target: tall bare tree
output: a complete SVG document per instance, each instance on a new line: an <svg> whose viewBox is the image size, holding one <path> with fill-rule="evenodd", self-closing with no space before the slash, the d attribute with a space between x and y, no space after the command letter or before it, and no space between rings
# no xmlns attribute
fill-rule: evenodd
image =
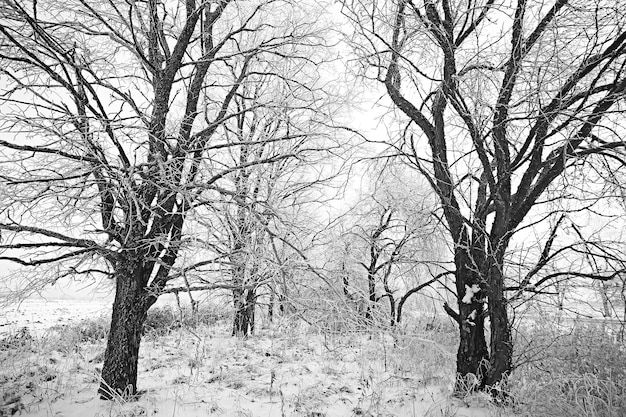
<svg viewBox="0 0 626 417"><path fill-rule="evenodd" d="M227 176L250 167L295 158L297 154L269 151L254 160L232 165L222 164L223 150L237 148L242 144L225 140L226 123L242 114L234 99L258 82L259 73L251 68L263 68L264 76L289 85L291 74L280 73L284 61L316 62L315 48L324 44L315 14L290 1L131 1L4 1L0 7L0 60L2 132L0 143L3 196L0 209L0 227L4 240L2 258L40 269L36 286L55 281L59 275L104 275L115 280L115 298L99 393L103 398L136 393L138 353L146 312L180 269L179 257L193 239L185 238L193 229L189 216L230 190L221 185Z"/></svg>
<svg viewBox="0 0 626 417"><path fill-rule="evenodd" d="M204 219L198 219L202 224L219 223L221 228L212 227L214 236L205 240L206 247L222 259L212 263L221 265L227 279L224 286L232 288L235 313L232 333L246 336L253 331L255 306L259 288L273 286L276 276L281 275L282 259L276 248L286 233L294 233L294 226L286 223L297 221L301 207L322 203L328 182L333 179L340 164L341 145L337 144L334 137L339 130L329 125L341 100L316 86L310 74L301 75L313 67L317 72L319 64L305 60L303 65L283 65L280 74L292 74L288 80L275 78L271 68L253 68L255 82L244 85L233 99L237 114L224 124L224 139L230 144L220 161L224 166L239 167L224 178L221 184L222 201L210 202ZM215 281L215 277L202 276L195 271L195 281L202 287ZM273 155L292 156L288 158L271 159ZM188 273L194 269L194 264L186 268Z"/></svg>
<svg viewBox="0 0 626 417"><path fill-rule="evenodd" d="M626 14L614 2L557 0L550 2L524 0L508 1L356 0L343 2L343 13L353 24L351 43L359 56L363 77L380 82L392 107L406 123L401 135L388 141L394 155L424 174L439 199L453 245L458 311L446 306L459 325L460 344L457 355L458 374L484 376L480 384L493 386L504 381L511 371L513 350L506 289L508 250L514 234L540 215L547 202L564 196L561 179L603 157L613 158L623 151L623 110L626 87ZM489 344L485 342L484 321L488 316L491 328ZM536 265L538 271L545 267L547 258L539 255ZM538 276L532 272L521 288L528 288ZM550 253L550 238L542 245Z"/></svg>
<svg viewBox="0 0 626 417"><path fill-rule="evenodd" d="M315 123L311 117L304 118L291 109L283 108L281 113L274 112L264 115L253 108L259 99L252 94L248 97L237 100L241 115L236 118L236 127L231 131L233 140L248 144L240 147L235 165L250 166L237 171L233 178L235 204L229 203L222 212L225 216L230 245L229 254L235 311L233 334L247 335L253 331L255 306L259 288L263 285L270 285L272 278L280 267L275 248L275 235L282 232L275 227L284 218L294 214L287 207L303 203L299 197L311 187L321 185L325 180L316 175L306 181L297 173L320 157L312 155L329 149L329 143L315 145L311 128ZM297 155L298 158L280 160L270 166L257 166L254 162L276 153ZM270 94L277 95L277 90L273 88ZM317 134L322 137L322 129Z"/></svg>

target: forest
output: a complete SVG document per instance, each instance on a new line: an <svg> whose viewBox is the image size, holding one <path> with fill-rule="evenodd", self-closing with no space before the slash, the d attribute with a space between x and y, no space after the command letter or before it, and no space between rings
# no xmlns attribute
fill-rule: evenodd
<svg viewBox="0 0 626 417"><path fill-rule="evenodd" d="M36 330L0 322L0 415L89 415L376 416L626 416L626 134L626 1L597 0L300 0L4 0L0 1L0 303L6 309L37 299L32 310L51 317L41 294L54 286L80 285L82 294L108 293L104 313ZM80 306L69 303L61 316L80 316Z"/></svg>

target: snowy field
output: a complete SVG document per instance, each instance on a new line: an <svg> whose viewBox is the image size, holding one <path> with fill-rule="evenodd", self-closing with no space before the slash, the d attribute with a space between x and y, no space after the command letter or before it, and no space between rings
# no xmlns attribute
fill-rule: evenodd
<svg viewBox="0 0 626 417"><path fill-rule="evenodd" d="M117 398L113 401L102 401L96 395L105 346L110 306L106 300L28 300L3 312L0 340L0 416L81 417L129 417L133 416L320 417L418 417L600 416L621 417L626 416L625 350L603 337L604 331L599 327L592 336L588 327L569 335L556 347L553 336L546 340L551 351L543 357L551 361L541 363L540 371L518 370L513 384L515 403L506 407L496 406L485 393L468 392L458 398L451 395L456 351L456 331L452 323L442 322L434 327L415 321L411 327L393 335L387 331L355 332L325 332L294 317L280 317L272 324L260 313L256 334L246 339L231 337L229 316L224 314L223 307L206 305L194 322L179 318L176 307L162 304L150 312L140 350L138 381L139 394L134 398ZM564 373L546 379L545 366Z"/></svg>
<svg viewBox="0 0 626 417"><path fill-rule="evenodd" d="M10 334L24 327L28 328L31 333L40 335L53 326L68 324L84 319L95 318L104 315L110 315L111 307L111 301L105 300L74 300L70 299L62 300L29 299L4 307L0 313L0 336Z"/></svg>
<svg viewBox="0 0 626 417"><path fill-rule="evenodd" d="M230 336L230 323L224 319L197 325L147 331L141 344L138 379L139 397L133 400L119 398L111 402L99 400L96 395L105 344L103 337L91 337L92 331L84 328L85 319L105 326L110 306L103 301L49 300L29 300L2 312L3 335L13 335L14 345L0 347L2 366L0 381L3 403L0 415L57 416L282 416L330 417L335 416L487 416L493 410L485 399L475 397L465 402L450 398L455 350L446 347L447 342L431 340L418 335L401 337L396 346L389 334L323 334L294 320L282 319L277 323L262 325L255 336L244 340ZM27 336L21 337L19 329L25 326L29 329Z"/></svg>

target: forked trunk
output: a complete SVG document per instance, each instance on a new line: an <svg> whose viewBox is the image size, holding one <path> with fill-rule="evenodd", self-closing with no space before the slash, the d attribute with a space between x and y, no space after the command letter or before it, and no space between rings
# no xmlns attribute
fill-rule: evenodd
<svg viewBox="0 0 626 417"><path fill-rule="evenodd" d="M111 323L101 376L101 381L98 393L102 399L108 400L113 399L115 395L127 396L137 394L137 379L138 355L143 327L149 306L148 297L138 278L130 274L119 274L116 278L116 292L113 307Z"/></svg>

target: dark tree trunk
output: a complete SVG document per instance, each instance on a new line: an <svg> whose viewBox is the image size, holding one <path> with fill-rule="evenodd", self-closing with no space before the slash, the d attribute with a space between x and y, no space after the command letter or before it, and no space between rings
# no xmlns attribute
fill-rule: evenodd
<svg viewBox="0 0 626 417"><path fill-rule="evenodd" d="M490 276L489 307L489 314L491 325L490 349L491 353L489 370L484 385L493 387L498 384L506 383L506 379L512 370L512 361L513 347L508 316L506 300L503 293L503 281L499 267L493 266ZM505 387L501 385L501 388L505 389Z"/></svg>
<svg viewBox="0 0 626 417"><path fill-rule="evenodd" d="M402 299L401 298L396 309L397 312L396 317L396 323L399 324L401 323L403 315L403 307L404 303L402 303Z"/></svg>
<svg viewBox="0 0 626 417"><path fill-rule="evenodd" d="M135 275L137 271L128 271L118 274L116 278L116 293L113 307L110 331L105 352L104 362L101 375L101 381L98 393L102 399L110 400L116 395L128 396L136 394L137 388L138 355L144 322L147 315L147 311L152 303L141 282L140 275Z"/></svg>
<svg viewBox="0 0 626 417"><path fill-rule="evenodd" d="M468 288L480 284L479 276L476 272L477 260L479 256L478 251L474 251L473 255L468 254L469 240L463 239L461 244L457 245L455 256L456 275L455 273L459 309L458 314L451 314L459 325L459 347L457 353L457 377L455 385L455 392L460 392L467 389L467 377L471 374L477 378L477 385L470 388L482 388L489 359L489 353L486 342L484 322L485 318L483 292L479 292L470 297L466 297ZM467 238L466 234L463 238Z"/></svg>
<svg viewBox="0 0 626 417"><path fill-rule="evenodd" d="M366 269L367 269L368 291L368 297L369 301L366 310L365 315L366 323L369 325L373 325L373 310L378 300L376 296L376 276L380 268L378 264L382 250L379 246L379 239L384 232L389 228L389 226L393 212L390 208L385 208L381 215L378 227L373 232L371 236L370 251L370 262Z"/></svg>
<svg viewBox="0 0 626 417"><path fill-rule="evenodd" d="M389 285L389 278L391 274L393 264L390 262L389 266L387 267L385 272L383 276L383 285L385 292L385 296L389 298L390 308L390 327L393 328L395 327L397 321L396 317L396 301L392 291ZM390 260L394 258L393 254Z"/></svg>
<svg viewBox="0 0 626 417"><path fill-rule="evenodd" d="M235 311L232 336L245 337L251 335L254 331L254 322L256 298L254 289L249 288L239 289L234 290L234 303Z"/></svg>
<svg viewBox="0 0 626 417"><path fill-rule="evenodd" d="M368 300L367 307L365 313L365 320L368 325L373 325L373 310L377 302L375 288L375 275L370 272L368 275Z"/></svg>
<svg viewBox="0 0 626 417"><path fill-rule="evenodd" d="M474 303L470 304L460 303L459 320L459 347L457 353L457 379L455 385L455 392L460 392L467 389L467 377L471 374L476 376L478 385L471 388L482 388L489 358L489 354L485 338L484 316L483 303Z"/></svg>
<svg viewBox="0 0 626 417"><path fill-rule="evenodd" d="M270 287L270 297L268 307L268 318L270 323L274 322L273 321L274 313L274 305L276 297L275 288L272 284Z"/></svg>

